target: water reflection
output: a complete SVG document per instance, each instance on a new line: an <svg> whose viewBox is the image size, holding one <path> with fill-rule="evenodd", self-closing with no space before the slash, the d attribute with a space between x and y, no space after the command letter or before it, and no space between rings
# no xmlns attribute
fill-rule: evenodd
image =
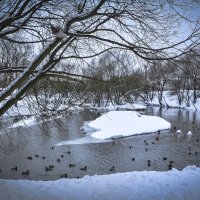
<svg viewBox="0 0 200 200"><path fill-rule="evenodd" d="M159 135L155 133L147 135L124 138L117 139L99 143L86 136L79 130L84 121L88 121L94 119L99 116L99 113L93 113L86 111L76 114L72 114L63 119L59 119L30 127L20 127L13 129L1 129L0 140L0 170L1 168L0 178L10 178L19 179L23 178L40 180L57 179L64 174L67 174L69 178L77 177L81 177L85 175L104 174L114 173L109 170L114 165L114 172L122 172L138 170L159 170L163 171L168 170L171 161L173 161L173 167L180 169L184 168L187 164L194 164L200 167L200 113L189 111L173 109L162 109L150 107L143 114L161 116L172 123L172 129L169 131L164 131ZM177 129L181 129L183 133L187 133L189 130L193 133L192 137L174 137L174 133ZM29 175L22 177L21 173L29 170ZM55 167L50 171L44 170L51 165ZM87 165L87 171L79 170ZM147 160L151 160L151 164L149 167ZM75 164L75 167L69 167L69 164ZM17 166L17 171L10 169ZM32 156L32 160L26 158ZM54 146L57 144L62 144L59 146ZM63 141L66 141L64 145Z"/></svg>

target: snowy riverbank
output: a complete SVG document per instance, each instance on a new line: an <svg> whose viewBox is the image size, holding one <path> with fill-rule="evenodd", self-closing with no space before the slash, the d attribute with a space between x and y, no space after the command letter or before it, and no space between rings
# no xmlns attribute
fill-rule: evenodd
<svg viewBox="0 0 200 200"><path fill-rule="evenodd" d="M0 199L3 200L64 200L87 200L91 199L96 200L112 200L110 199L119 200L128 200L132 199L139 200L179 200L198 200L200 195L199 185L200 187L200 168L193 166L188 166L181 171L174 169L170 171L164 172L149 171L121 173L109 175L93 176L86 176L80 179L62 179L54 181L40 181L18 180L0 180Z"/></svg>
<svg viewBox="0 0 200 200"><path fill-rule="evenodd" d="M162 104L163 107L176 108L180 109L195 110L200 110L200 98L197 98L197 102L194 104L192 101L192 96L193 94L191 90L189 93L189 105L185 98L183 98L181 105L179 104L177 96L171 93L171 91L165 91L163 92L162 101L161 100ZM157 92L155 92L155 94L152 100L146 101L143 102L147 104L147 105L151 105L160 107L160 105L158 97L159 96ZM183 95L186 96L186 94Z"/></svg>

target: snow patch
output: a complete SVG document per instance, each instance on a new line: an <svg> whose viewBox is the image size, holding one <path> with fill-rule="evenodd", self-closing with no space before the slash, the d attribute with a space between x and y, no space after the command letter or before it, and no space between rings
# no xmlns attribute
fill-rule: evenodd
<svg viewBox="0 0 200 200"><path fill-rule="evenodd" d="M83 127L84 131L88 131L89 129L97 131L94 133L90 135L93 137L99 139L106 139L120 137L125 137L133 135L156 132L162 130L169 129L171 128L171 124L165 120L159 117L153 116L141 115L137 112L133 111L111 111L107 113L106 113L101 116Z"/></svg>

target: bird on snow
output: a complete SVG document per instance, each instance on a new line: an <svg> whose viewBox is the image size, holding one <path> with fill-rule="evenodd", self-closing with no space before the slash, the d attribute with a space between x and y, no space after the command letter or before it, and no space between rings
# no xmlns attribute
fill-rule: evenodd
<svg viewBox="0 0 200 200"><path fill-rule="evenodd" d="M52 25L51 26L51 30L54 35L58 38L62 38L66 37L66 35L61 28L61 27L58 26L56 27Z"/></svg>
<svg viewBox="0 0 200 200"><path fill-rule="evenodd" d="M138 115L136 116L141 117L141 114L137 112L135 113Z"/></svg>

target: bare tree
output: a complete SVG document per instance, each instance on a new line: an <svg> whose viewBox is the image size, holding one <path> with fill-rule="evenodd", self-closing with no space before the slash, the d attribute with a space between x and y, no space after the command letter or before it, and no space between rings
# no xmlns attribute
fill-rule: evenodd
<svg viewBox="0 0 200 200"><path fill-rule="evenodd" d="M77 60L84 62L109 50L118 48L118 49L130 51L136 58L148 61L155 60L163 60L175 58L188 52L198 44L199 38L199 23L195 26L188 36L181 41L175 41L172 36L175 34L175 29L180 21L184 19L180 11L184 6L188 6L188 2L164 1L160 0L152 1L120 1L105 0L93 1L91 0L81 1L68 0L70 1L60 0L56 1L48 0L35 1L25 0L15 0L13 1L5 0L0 2L0 38L15 43L30 43L40 49L45 47L23 70L14 81L10 82L6 88L1 92L0 97L1 104L0 117L16 102L25 95L28 90L32 87L48 73L55 68L58 63L68 60L72 62L78 62ZM50 42L49 40L52 36L50 32L50 25L52 25L55 36ZM21 34L25 35L23 39L18 39Z"/></svg>

